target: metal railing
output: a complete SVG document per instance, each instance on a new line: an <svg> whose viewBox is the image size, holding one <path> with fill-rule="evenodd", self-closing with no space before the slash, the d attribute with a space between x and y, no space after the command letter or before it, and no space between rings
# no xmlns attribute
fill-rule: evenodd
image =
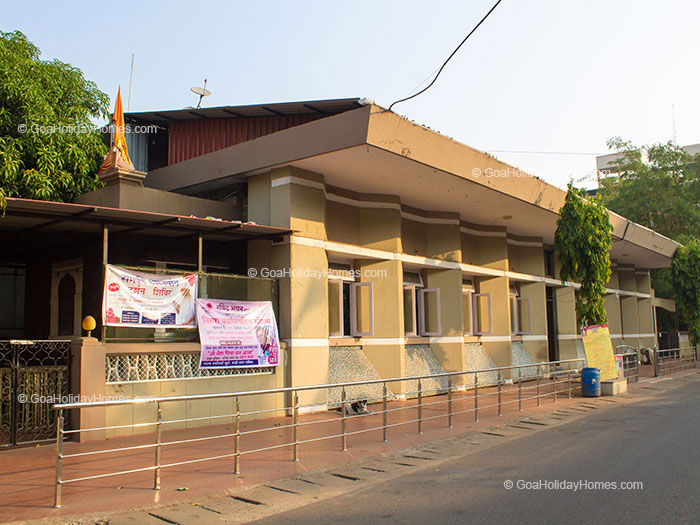
<svg viewBox="0 0 700 525"><path fill-rule="evenodd" d="M560 361L425 375L340 383L237 392L62 404L55 405L54 409L58 412L56 440L55 507L62 506L62 487L67 484L116 476L153 471L153 489L161 488L161 470L215 460L232 460L232 474L240 474L242 456L283 448L291 448L290 460L299 461L300 445L338 438L341 450L348 450L348 437L374 431L381 431L383 441L387 443L389 429L414 424L418 434L422 434L425 422L442 418L451 429L457 415L473 413L473 421L478 422L480 413L487 409L496 409L499 416L503 415L503 406L512 405L522 411L524 402L535 401L540 408L542 399L549 397L556 403L558 396L572 397L580 388L579 378L584 358ZM127 406L153 405L153 420L141 423L71 430L64 429L65 410ZM144 452L153 451L152 462L146 465L122 470L63 479L64 460L89 456L98 456L135 451ZM154 442L66 454L63 449L66 436L82 433L123 429L138 430L154 429ZM163 419L163 408L166 404L232 398L233 413L173 419ZM176 446L228 438L230 447L215 455L163 462L163 451ZM305 409L318 409L318 404L300 405L299 394L331 389L341 389L339 413L311 414L306 417L299 417ZM216 431L211 435L165 440L163 432L168 425L223 421L225 417L233 422L233 430L210 426L205 428ZM241 412L241 401L248 398L282 394L287 400L285 406ZM283 437L282 442L246 449L241 446L241 437L272 431ZM348 397L348 391L367 385L381 386L381 396L369 397ZM349 416L353 403L364 401L380 406L381 410ZM291 422L280 423L279 419L253 419L252 423L270 423L266 426L249 425L250 429L243 429L243 420L250 422L254 416L274 416L275 412L291 417ZM391 387L414 384L417 389L397 395L390 392ZM428 388L436 379L443 383L436 388ZM351 420L356 428L349 428ZM425 415L427 409L433 415Z"/></svg>
<svg viewBox="0 0 700 525"><path fill-rule="evenodd" d="M622 356L623 360L623 377L628 379L628 382L639 382L640 372L639 366L640 366L639 354L636 352L628 352L630 353L616 354ZM621 347L617 347L618 349Z"/></svg>
<svg viewBox="0 0 700 525"><path fill-rule="evenodd" d="M683 370L694 368L697 360L697 351L696 347L687 346L673 349L665 349L663 350L655 349L654 354L654 373L655 377L662 375L668 375Z"/></svg>

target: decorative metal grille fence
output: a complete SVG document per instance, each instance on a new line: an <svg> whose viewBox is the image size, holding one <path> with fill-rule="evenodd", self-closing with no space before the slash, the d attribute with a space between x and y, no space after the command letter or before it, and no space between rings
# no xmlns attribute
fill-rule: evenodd
<svg viewBox="0 0 700 525"><path fill-rule="evenodd" d="M156 353L122 354L106 355L106 361L105 378L107 383L115 383L153 381L241 375L270 373L274 372L274 367L234 368L218 369L199 369L200 352L191 352L189 353Z"/></svg>
<svg viewBox="0 0 700 525"><path fill-rule="evenodd" d="M69 386L71 341L0 341L0 392L2 396L0 400L0 446L4 446L35 442L50 439L55 430L56 414L51 408L53 404L63 402L70 392Z"/></svg>

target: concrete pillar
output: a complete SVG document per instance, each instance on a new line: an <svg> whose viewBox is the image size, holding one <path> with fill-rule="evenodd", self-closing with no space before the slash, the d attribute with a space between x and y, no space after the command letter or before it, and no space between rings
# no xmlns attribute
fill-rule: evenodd
<svg viewBox="0 0 700 525"><path fill-rule="evenodd" d="M403 269L400 261L392 260L357 260L354 267L361 272L360 281L373 283L374 331L372 337L363 337L363 351L381 377L387 378L405 376L406 364L404 337L403 284ZM388 198L396 204L398 208L361 208L360 213L360 243L363 247L399 253L401 252L401 215L396 198ZM405 384L395 383L389 386L395 393L402 394L406 388Z"/></svg>
<svg viewBox="0 0 700 525"><path fill-rule="evenodd" d="M83 399L93 399L98 400L104 397L106 393L105 364L105 344L99 342L95 337L75 337L71 343L71 352L72 356L70 373L71 389L71 394L74 400ZM91 408L89 409L74 409L70 415L71 427L74 429L99 428L106 426L106 410L102 408ZM75 434L74 439L79 442L101 440L105 438L105 431L95 431Z"/></svg>
<svg viewBox="0 0 700 525"><path fill-rule="evenodd" d="M436 288L440 290L441 334L431 342L431 348L433 352L447 371L460 371L466 368L464 349L464 332L462 308L462 273L459 269L431 269L426 272L426 288ZM427 224L427 239L426 248L428 257L440 260L456 262L462 262L462 239L458 215L440 214L440 218L447 220L453 219L455 224L439 224L431 223ZM458 383L465 378L460 376Z"/></svg>
<svg viewBox="0 0 700 525"><path fill-rule="evenodd" d="M286 386L297 386L328 383L329 351L328 347L327 282L325 275L328 266L325 250L321 247L309 246L297 243L292 238L290 243L276 245L258 250L260 243L250 243L248 257L250 267L266 264L273 270L291 270L284 276L279 278L279 314L280 338L287 341L286 368ZM296 230L295 236L325 241L325 213L326 209L322 176L290 167L286 167L251 178L248 185L249 219L264 224ZM299 397L301 405L325 406L327 393L320 390L301 393Z"/></svg>
<svg viewBox="0 0 700 525"><path fill-rule="evenodd" d="M555 297L557 316L558 347L560 360L574 359L578 357L577 340L579 338L577 320L575 308L575 288L562 286L555 289Z"/></svg>
<svg viewBox="0 0 700 525"><path fill-rule="evenodd" d="M505 277L481 277L477 280L477 292L482 293L489 293L491 297L491 312L492 330L491 334L482 338L484 349L497 366L508 366L512 365L509 295L509 279ZM477 265L506 271L509 269L508 262L508 249L505 235L501 237L475 237L473 259Z"/></svg>
<svg viewBox="0 0 700 525"><path fill-rule="evenodd" d="M623 337L624 344L639 347L639 318L637 308L637 297L621 294L620 299L622 321ZM637 292L636 276L634 267L618 267L618 282L620 290L624 291L633 292Z"/></svg>
<svg viewBox="0 0 700 525"><path fill-rule="evenodd" d="M604 306L608 319L608 325L613 347L614 348L618 345L623 344L622 331L623 330L622 323L620 298L617 292L606 293L604 300ZM607 288L616 290L619 289L619 284L617 266L613 264L610 281L606 285Z"/></svg>
<svg viewBox="0 0 700 525"><path fill-rule="evenodd" d="M405 376L405 347L403 341L404 320L403 313L403 273L400 261L359 260L355 262L355 269L360 270L362 282L372 282L373 293L374 327L373 337L363 337L363 351L381 377L388 378ZM404 384L395 383L389 386L394 393L403 393Z"/></svg>
<svg viewBox="0 0 700 525"><path fill-rule="evenodd" d="M526 283L524 282L520 284L520 291L521 297L530 299L531 334L523 335L523 343L528 352L536 362L549 361L547 337L546 289L545 283Z"/></svg>
<svg viewBox="0 0 700 525"><path fill-rule="evenodd" d="M656 343L656 339L653 302L651 296L651 282L649 270L637 270L636 275L637 292L641 293L648 294L650 298L638 298L637 303L638 320L640 337L640 345L643 347L652 348Z"/></svg>
<svg viewBox="0 0 700 525"><path fill-rule="evenodd" d="M530 315L531 329L530 334L522 336L524 346L532 358L537 362L548 361L546 295L546 287L544 282L522 282L519 284L521 297L529 299L530 305ZM519 244L509 245L509 253L517 255L517 267L513 268L510 260L511 270L531 275L544 276L544 257L541 239L529 238L517 238ZM530 246L526 243L539 243L541 246Z"/></svg>
<svg viewBox="0 0 700 525"><path fill-rule="evenodd" d="M639 334L640 332L639 327L638 300L636 296L621 296L620 299L622 315L623 337L624 344L636 347L639 347L640 343Z"/></svg>

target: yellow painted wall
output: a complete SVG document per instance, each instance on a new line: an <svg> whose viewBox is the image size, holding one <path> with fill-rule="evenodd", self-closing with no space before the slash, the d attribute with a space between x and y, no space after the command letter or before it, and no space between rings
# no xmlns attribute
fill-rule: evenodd
<svg viewBox="0 0 700 525"><path fill-rule="evenodd" d="M106 395L118 397L167 397L189 395L203 395L213 393L239 392L269 388L281 388L283 384L283 374L279 371L271 374L247 375L162 381L120 383L106 385ZM228 398L170 402L161 403L163 421L170 421L211 416L228 416L219 418L168 424L163 426L163 430L169 430L226 424L232 424L235 411L234 397ZM105 408L107 425L112 426L146 423L156 421L156 407L153 403L134 406L114 406ZM283 406L283 397L280 393L263 396L240 396L239 403L241 412L267 410ZM153 430L138 428L122 428L106 431L106 438L149 432ZM260 419L283 416L285 412L281 411L242 416L241 420Z"/></svg>
<svg viewBox="0 0 700 525"><path fill-rule="evenodd" d="M330 201L327 202L326 223L326 227L327 237L329 241L357 245L361 245L360 236L360 209L354 206Z"/></svg>

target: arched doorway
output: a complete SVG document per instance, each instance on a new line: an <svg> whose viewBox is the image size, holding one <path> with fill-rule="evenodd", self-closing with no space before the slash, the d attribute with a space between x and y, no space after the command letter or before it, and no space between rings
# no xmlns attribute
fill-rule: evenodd
<svg viewBox="0 0 700 525"><path fill-rule="evenodd" d="M58 290L58 335L74 335L75 306L75 300L76 284L75 280L71 274L66 274L60 279Z"/></svg>
<svg viewBox="0 0 700 525"><path fill-rule="evenodd" d="M82 268L82 259L71 260L52 264L51 302L50 337L79 336L82 316L82 287L83 283Z"/></svg>

